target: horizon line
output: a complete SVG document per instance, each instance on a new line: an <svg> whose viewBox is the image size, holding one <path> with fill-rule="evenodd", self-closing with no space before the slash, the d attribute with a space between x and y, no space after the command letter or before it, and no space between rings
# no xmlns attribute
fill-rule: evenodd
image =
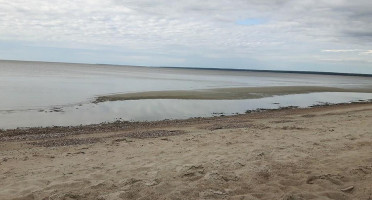
<svg viewBox="0 0 372 200"><path fill-rule="evenodd" d="M124 64L92 63L88 63L70 62L50 61L28 60L18 60L0 59L0 61L22 62L33 62L50 63L71 64L97 65L121 66L134 67L158 68L179 69L183 69L204 70L210 70L231 71L241 71L252 72L283 73L304 74L330 75L350 76L371 77L372 77L372 74L366 73L350 73L342 72L320 71L311 71L305 70L301 71L293 70L283 70L261 69L254 69L232 68L227 68L205 67L189 67L167 66L157 66L135 65Z"/></svg>

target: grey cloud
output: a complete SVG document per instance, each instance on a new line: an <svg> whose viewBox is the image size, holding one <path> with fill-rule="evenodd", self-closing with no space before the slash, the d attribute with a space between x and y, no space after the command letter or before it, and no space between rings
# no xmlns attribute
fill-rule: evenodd
<svg viewBox="0 0 372 200"><path fill-rule="evenodd" d="M370 39L372 39L372 31L365 30L363 31L345 31L345 35L346 34L353 37L357 37L362 39L366 39L364 38L360 38L362 37L366 37Z"/></svg>
<svg viewBox="0 0 372 200"><path fill-rule="evenodd" d="M291 0L191 0L187 1L151 0L92 0L70 1L56 0L52 2L40 0L27 1L19 0L6 1L0 0L0 40L21 40L45 43L64 44L72 46L85 44L98 47L107 46L112 48L131 49L148 53L154 51L166 55L182 57L197 53L199 57L206 55L229 57L254 58L258 57L266 61L272 59L298 60L298 58L310 61L320 55L322 60L326 60L321 53L321 49L369 49L372 41L372 2L368 0L309 0L305 1ZM250 18L264 19L264 23L253 26L237 25L236 21ZM335 60L339 58L332 57L327 60Z"/></svg>

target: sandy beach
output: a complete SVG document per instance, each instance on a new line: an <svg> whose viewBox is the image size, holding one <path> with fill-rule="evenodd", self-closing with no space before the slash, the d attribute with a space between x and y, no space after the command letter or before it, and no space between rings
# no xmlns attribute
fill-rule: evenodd
<svg viewBox="0 0 372 200"><path fill-rule="evenodd" d="M290 200L315 199L331 199L338 200L349 199L372 200L372 103L356 103L300 109L271 110L240 115L153 122L121 122L106 124L71 127L58 127L8 130L0 132L0 199L21 199L25 200L40 199L139 199L279 199Z"/></svg>

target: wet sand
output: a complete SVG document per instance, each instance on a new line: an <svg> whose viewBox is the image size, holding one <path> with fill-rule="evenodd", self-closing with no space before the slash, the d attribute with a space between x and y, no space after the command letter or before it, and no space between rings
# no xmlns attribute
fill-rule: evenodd
<svg viewBox="0 0 372 200"><path fill-rule="evenodd" d="M304 109L286 109L257 112L241 115L152 122L124 122L76 127L57 127L9 130L0 132L0 199L271 199L370 199L372 195L372 103L358 103L316 107Z"/></svg>
<svg viewBox="0 0 372 200"><path fill-rule="evenodd" d="M248 99L253 99L278 95L299 94L303 94L315 92L349 92L372 93L372 88L341 88L331 87L309 86L278 86L276 87L250 87L228 88L216 88L212 89L192 90L182 90L160 91L139 92L133 93L116 94L101 96L97 97L94 102L96 103L108 101L134 100L147 99L186 99L209 100L225 100Z"/></svg>

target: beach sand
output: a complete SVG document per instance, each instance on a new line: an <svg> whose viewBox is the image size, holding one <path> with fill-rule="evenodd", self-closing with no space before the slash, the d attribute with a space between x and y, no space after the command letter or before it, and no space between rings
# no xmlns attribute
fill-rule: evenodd
<svg viewBox="0 0 372 200"><path fill-rule="evenodd" d="M349 199L372 200L372 103L366 103L328 106L303 109L286 109L252 113L241 115L141 123L118 123L73 127L61 127L9 130L0 132L0 199L182 199L282 199L286 200L305 199Z"/></svg>

